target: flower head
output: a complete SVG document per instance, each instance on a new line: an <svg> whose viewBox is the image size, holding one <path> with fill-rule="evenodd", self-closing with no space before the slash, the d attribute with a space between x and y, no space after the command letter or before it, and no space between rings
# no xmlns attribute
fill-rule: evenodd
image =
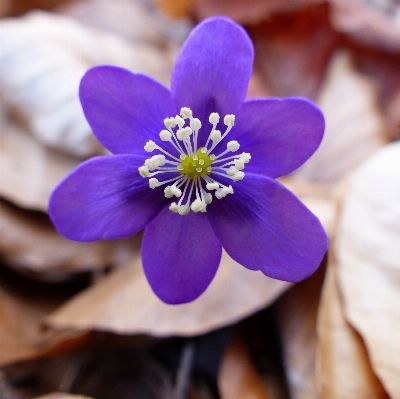
<svg viewBox="0 0 400 399"><path fill-rule="evenodd" d="M313 103L303 98L244 100L252 70L253 48L250 39L242 28L227 18L218 17L205 20L194 29L179 53L172 75L171 91L150 77L113 66L99 66L88 71L81 81L80 98L85 115L97 139L115 155L95 157L83 163L55 188L49 203L50 215L59 232L71 240L84 241L128 237L144 229L142 256L144 271L153 290L164 302L174 304L192 301L204 292L217 271L223 247L232 258L247 268L262 271L265 275L282 280L297 282L311 275L319 265L327 248L327 237L318 219L290 192L274 179L292 172L307 160L320 144L324 129L324 116Z"/></svg>

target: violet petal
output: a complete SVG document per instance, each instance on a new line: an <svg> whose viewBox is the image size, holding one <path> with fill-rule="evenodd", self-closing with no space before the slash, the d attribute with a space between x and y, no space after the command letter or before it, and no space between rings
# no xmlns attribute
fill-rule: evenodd
<svg viewBox="0 0 400 399"><path fill-rule="evenodd" d="M90 69L81 80L79 95L84 112L94 134L101 143L112 152L116 154L133 153L142 153L144 146L148 140L159 140L159 132L165 128L163 123L164 119L175 115L170 93L168 89L153 79L147 76L133 73L123 68L112 66L100 66Z"/></svg>
<svg viewBox="0 0 400 399"><path fill-rule="evenodd" d="M49 206L49 214L59 233L70 239L78 241L90 241L128 237L143 229L148 222L155 217L165 204L166 200L163 195L162 188L153 190L149 188L148 179L144 179L139 175L137 167L141 165L142 159L133 155L98 156L81 164L56 187L51 196Z"/></svg>
<svg viewBox="0 0 400 399"><path fill-rule="evenodd" d="M222 248L211 227L207 218L204 214L191 212L187 215L182 216L169 210L167 205L145 229L142 246L142 258L144 270L150 285L157 296L163 301L169 304L179 304L192 301L202 294L211 282L214 277L220 263Z"/></svg>
<svg viewBox="0 0 400 399"><path fill-rule="evenodd" d="M191 108L195 117L200 119L204 125L211 126L208 121L210 113L219 112L222 119L227 114L236 114L244 100L252 71L252 66L254 55L253 45L243 28L227 18L221 17L210 18L196 26L192 31L178 55L171 79L171 92L176 108L187 107Z"/></svg>
<svg viewBox="0 0 400 399"><path fill-rule="evenodd" d="M229 139L238 141L241 146L241 151L250 152L252 157L250 163L246 164L246 172L266 175L272 177L278 177L288 174L303 164L317 149L322 139L325 125L323 114L315 104L305 98L294 98L278 99L274 98L251 101L244 103L238 116L236 125L229 134Z"/></svg>
<svg viewBox="0 0 400 399"><path fill-rule="evenodd" d="M318 218L309 211L295 196L278 182L262 175L247 174L243 180L233 185L235 192L220 200L214 199L208 208L210 222L223 247L232 258L247 268L254 270L260 270L267 276L281 280L293 282L301 281L312 274L319 266L327 249L327 236Z"/></svg>

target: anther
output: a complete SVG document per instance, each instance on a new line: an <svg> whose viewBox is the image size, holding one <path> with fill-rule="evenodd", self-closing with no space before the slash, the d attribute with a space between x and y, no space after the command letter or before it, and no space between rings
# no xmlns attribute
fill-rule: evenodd
<svg viewBox="0 0 400 399"><path fill-rule="evenodd" d="M249 162L251 158L251 154L249 153L243 152L240 156L240 157L243 161L245 163L249 163Z"/></svg>
<svg viewBox="0 0 400 399"><path fill-rule="evenodd" d="M210 135L210 139L214 142L216 142L220 141L222 136L220 131L218 130L214 130Z"/></svg>
<svg viewBox="0 0 400 399"><path fill-rule="evenodd" d="M240 170L244 169L244 161L240 158L235 160L234 161L234 165L236 168L236 169Z"/></svg>
<svg viewBox="0 0 400 399"><path fill-rule="evenodd" d="M235 120L235 115L231 114L232 115L226 115L224 118L224 124L229 127L234 126Z"/></svg>
<svg viewBox="0 0 400 399"><path fill-rule="evenodd" d="M219 184L215 182L213 183L207 183L206 188L209 190L217 190L219 188Z"/></svg>
<svg viewBox="0 0 400 399"><path fill-rule="evenodd" d="M145 151L147 152L151 152L155 149L156 149L157 146L155 142L151 140L149 140L144 147Z"/></svg>
<svg viewBox="0 0 400 399"><path fill-rule="evenodd" d="M167 130L162 130L159 135L162 141L170 141L172 136L171 132L170 132Z"/></svg>
<svg viewBox="0 0 400 399"><path fill-rule="evenodd" d="M192 118L192 113L191 109L187 107L183 107L182 109L181 107L180 113L181 117L185 119L190 118Z"/></svg>
<svg viewBox="0 0 400 399"><path fill-rule="evenodd" d="M148 177L150 173L149 172L149 168L146 166L144 165L138 168L139 173L143 178Z"/></svg>
<svg viewBox="0 0 400 399"><path fill-rule="evenodd" d="M160 184L160 183L157 178L150 178L149 180L149 184L150 188L154 189L155 188L159 186Z"/></svg>
<svg viewBox="0 0 400 399"><path fill-rule="evenodd" d="M184 119L183 119L179 116L177 115L175 118L175 122L179 127L181 130L183 126L185 122L184 123Z"/></svg>
<svg viewBox="0 0 400 399"><path fill-rule="evenodd" d="M164 124L167 128L168 129L172 128L176 126L175 119L174 117L172 117L164 119Z"/></svg>
<svg viewBox="0 0 400 399"><path fill-rule="evenodd" d="M202 127L201 121L197 118L195 118L191 121L191 125L190 126L192 129L197 131L198 130Z"/></svg>
<svg viewBox="0 0 400 399"><path fill-rule="evenodd" d="M243 179L245 175L244 172L237 172L233 175L232 179L235 181L239 181Z"/></svg>
<svg viewBox="0 0 400 399"><path fill-rule="evenodd" d="M209 118L209 122L213 124L214 125L218 124L218 123L220 119L220 117L218 113L211 113Z"/></svg>
<svg viewBox="0 0 400 399"><path fill-rule="evenodd" d="M227 149L231 151L231 152L235 152L240 148L240 144L236 141L231 141L227 143Z"/></svg>

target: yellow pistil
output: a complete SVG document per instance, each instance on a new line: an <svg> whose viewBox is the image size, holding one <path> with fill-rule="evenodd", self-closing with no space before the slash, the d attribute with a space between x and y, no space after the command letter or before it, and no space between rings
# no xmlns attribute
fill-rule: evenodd
<svg viewBox="0 0 400 399"><path fill-rule="evenodd" d="M211 165L215 159L215 155L207 155L207 148L200 148L196 153L191 155L181 154L180 156L181 164L179 164L177 168L180 174L185 175L191 178L199 177L204 175L208 175L211 173L212 169Z"/></svg>

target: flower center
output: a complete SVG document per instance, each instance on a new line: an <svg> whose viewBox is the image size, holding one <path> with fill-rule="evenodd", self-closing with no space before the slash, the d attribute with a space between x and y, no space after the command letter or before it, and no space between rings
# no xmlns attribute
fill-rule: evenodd
<svg viewBox="0 0 400 399"><path fill-rule="evenodd" d="M215 155L207 156L207 148L203 147L195 153L191 155L181 154L180 156L181 164L177 166L178 171L180 174L188 176L190 178L200 177L204 175L209 175L212 170L211 166L210 166L215 158Z"/></svg>
<svg viewBox="0 0 400 399"><path fill-rule="evenodd" d="M148 152L157 151L161 152L146 160L144 165L137 168L142 177L149 177L149 187L154 189L165 184L164 193L165 197L170 198L174 196L180 199L178 203L172 202L169 209L174 212L184 215L190 212L206 212L207 205L211 204L213 196L210 192L215 190L215 198L220 199L234 192L232 186L227 186L221 183L219 176L223 176L235 182L243 179L245 175L242 171L251 158L250 154L245 152L239 155L224 156L231 152L237 152L240 146L237 141L228 141L226 150L217 155L211 153L215 148L228 134L234 126L235 115L226 115L223 122L227 127L223 135L217 128L220 118L219 113L212 113L209 118L212 128L204 147L198 148L198 142L199 132L202 125L199 119L193 117L192 112L189 108L183 107L179 116L164 119L167 130L162 130L159 135L161 140L170 143L174 148L175 155L168 152L150 139L143 148ZM189 126L185 126L185 119L189 119ZM157 174L160 179L153 177Z"/></svg>

